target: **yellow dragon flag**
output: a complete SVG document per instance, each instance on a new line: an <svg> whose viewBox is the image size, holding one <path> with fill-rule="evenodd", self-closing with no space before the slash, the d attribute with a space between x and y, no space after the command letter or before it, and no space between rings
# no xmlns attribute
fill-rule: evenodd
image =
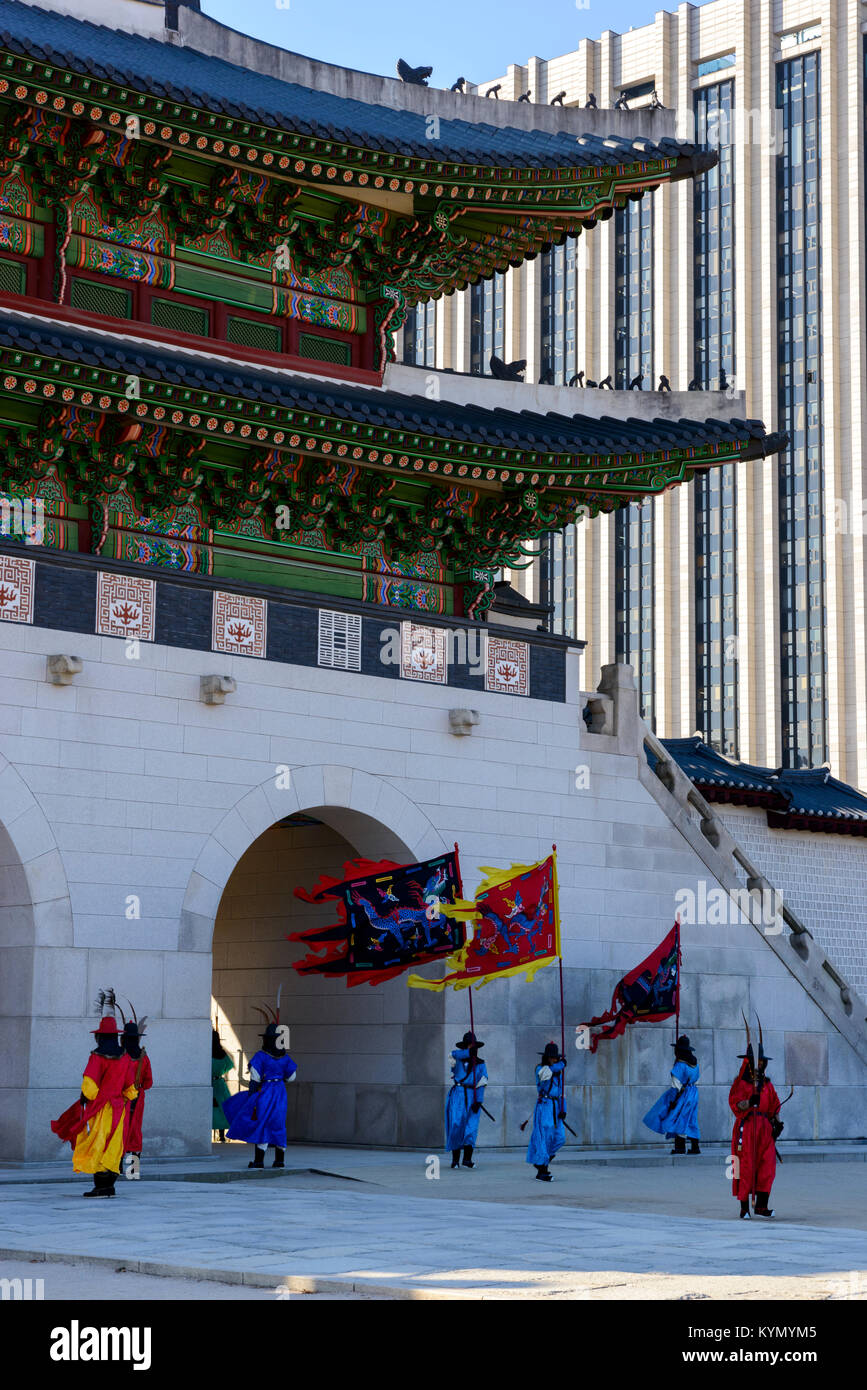
<svg viewBox="0 0 867 1390"><path fill-rule="evenodd" d="M556 855L553 851L546 859L532 865L514 865L508 870L482 868L486 877L479 887L473 902L459 901L448 907L449 916L472 923L474 928L471 940L447 959L448 972L443 979L426 979L418 975L408 976L408 986L438 991L447 988L480 987L493 979L522 974L531 981L537 971L557 959L560 954L560 938Z"/></svg>

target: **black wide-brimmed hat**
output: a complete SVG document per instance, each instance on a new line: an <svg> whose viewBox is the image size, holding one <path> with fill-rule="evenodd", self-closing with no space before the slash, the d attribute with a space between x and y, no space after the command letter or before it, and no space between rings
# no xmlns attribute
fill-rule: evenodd
<svg viewBox="0 0 867 1390"><path fill-rule="evenodd" d="M467 1031L457 1045L460 1048L467 1048L471 1047L480 1048L485 1046L484 1042L477 1039L476 1035L471 1031Z"/></svg>
<svg viewBox="0 0 867 1390"><path fill-rule="evenodd" d="M546 1046L543 1052L539 1054L543 1061L553 1060L557 1061L560 1060L560 1050L556 1043L551 1040Z"/></svg>
<svg viewBox="0 0 867 1390"><path fill-rule="evenodd" d="M697 1060L688 1035L685 1034L678 1037L675 1043L671 1045L675 1052L675 1058L678 1060L684 1060L688 1065L693 1066L697 1065Z"/></svg>
<svg viewBox="0 0 867 1390"><path fill-rule="evenodd" d="M744 1054L739 1054L739 1059L749 1061L751 1067L756 1067L756 1062L749 1027L746 1017L742 1011L746 1032L746 1049ZM758 1066L773 1059L765 1054L763 1044L763 1037L761 1021L757 1013L756 1014L759 1032L758 1057Z"/></svg>
<svg viewBox="0 0 867 1390"><path fill-rule="evenodd" d="M278 987L276 999L276 1009L267 1003L264 1009L254 1005L254 1011L259 1013L265 1021L266 1026L264 1032L259 1035L264 1042L274 1042L280 1035L279 1031L280 1019L280 1000L282 992L282 984Z"/></svg>
<svg viewBox="0 0 867 1390"><path fill-rule="evenodd" d="M123 1021L123 1035L128 1038L141 1038L146 1031L147 1015L139 1019L131 1001L127 1000L131 1016L127 1018L120 1006L116 1005Z"/></svg>
<svg viewBox="0 0 867 1390"><path fill-rule="evenodd" d="M281 1025L275 1022L269 1022L264 1031L260 1036L264 1042L275 1042L282 1039Z"/></svg>

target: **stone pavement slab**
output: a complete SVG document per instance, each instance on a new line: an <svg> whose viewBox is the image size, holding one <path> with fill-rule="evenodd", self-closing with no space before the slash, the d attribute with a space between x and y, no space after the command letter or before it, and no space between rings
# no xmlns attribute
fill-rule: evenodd
<svg viewBox="0 0 867 1390"><path fill-rule="evenodd" d="M171 1181L120 1184L115 1201L82 1203L79 1188L68 1184L10 1185L2 1188L0 1258L35 1252L51 1262L85 1260L101 1267L259 1286L341 1293L382 1293L392 1297L547 1298L710 1297L867 1298L867 1234L844 1226L812 1225L788 1217L771 1223L737 1221L733 1199L715 1201L725 1218L567 1205L523 1181L522 1200L477 1200L466 1184L482 1176L478 1170L459 1175L465 1184L460 1197L440 1179L412 1195L320 1177L218 1184ZM682 1175L665 1173L672 1184L671 1205L689 1210ZM647 1173L645 1180L659 1182L659 1174ZM561 1197L569 1178L562 1174Z"/></svg>
<svg viewBox="0 0 867 1390"><path fill-rule="evenodd" d="M144 1180L252 1181L279 1180L287 1173L317 1172L352 1180L364 1180L370 1170L386 1166L397 1171L405 1170L410 1162L428 1158L422 1151L336 1145L290 1144L286 1151L286 1170L266 1169L249 1174L246 1167L250 1152L247 1145L232 1141L213 1145L209 1154L196 1157L152 1158L146 1152L143 1162ZM557 1158L561 1166L620 1168L633 1172L643 1168L682 1168L682 1159L671 1157L669 1141L622 1148L566 1146ZM800 1163L840 1163L867 1162L867 1140L820 1143L794 1142L784 1145L785 1160ZM67 1157L48 1163L0 1162L0 1184L76 1180ZM522 1167L526 1145L511 1148L478 1151L484 1162ZM689 1168L717 1167L730 1152L727 1144L704 1144L701 1156L689 1158Z"/></svg>

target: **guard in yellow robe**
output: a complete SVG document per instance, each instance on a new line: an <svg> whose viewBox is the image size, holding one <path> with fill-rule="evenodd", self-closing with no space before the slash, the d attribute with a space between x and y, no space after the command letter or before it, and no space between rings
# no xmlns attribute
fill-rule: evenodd
<svg viewBox="0 0 867 1390"><path fill-rule="evenodd" d="M94 1033L98 1044L91 1054L84 1072L80 1099L50 1126L53 1131L73 1146L73 1171L94 1174L94 1188L82 1195L88 1197L113 1197L124 1151L124 1129L129 1106L138 1094L134 1082L136 1062L121 1048L117 1023L113 1018L103 1017Z"/></svg>

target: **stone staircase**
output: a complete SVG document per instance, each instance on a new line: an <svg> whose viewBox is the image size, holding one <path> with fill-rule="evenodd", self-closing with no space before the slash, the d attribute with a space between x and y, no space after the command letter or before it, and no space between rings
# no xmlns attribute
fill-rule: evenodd
<svg viewBox="0 0 867 1390"><path fill-rule="evenodd" d="M636 756L639 780L740 910L866 1065L867 1061L867 1004L842 977L816 941L806 924L785 905L783 894L765 876L736 841L718 815L640 717L637 692L631 666L616 663L603 666L598 690L581 695L580 702L587 730L581 745L589 749ZM768 903L775 905L769 919Z"/></svg>

